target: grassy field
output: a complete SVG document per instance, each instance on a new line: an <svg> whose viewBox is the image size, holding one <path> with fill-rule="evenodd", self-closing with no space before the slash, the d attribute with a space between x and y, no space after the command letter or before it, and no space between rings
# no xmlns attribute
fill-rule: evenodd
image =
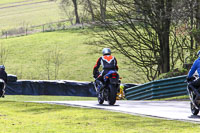
<svg viewBox="0 0 200 133"><path fill-rule="evenodd" d="M51 32L41 33L32 35L13 38L5 39L1 39L0 43L7 51L7 58L5 63L6 69L9 74L14 74L18 76L18 79L41 79L43 80L48 79L47 75L48 73L45 67L46 58L48 54L52 53L56 51L59 52L59 58L61 63L60 65L57 79L73 80L84 81L93 81L92 73L93 67L100 56L102 56L101 52L102 48L85 44L87 41L91 40L91 35L86 28L82 30L72 30ZM115 53L112 54L118 59L119 71L120 76L123 78L122 81L124 83L141 83L142 75L137 77L137 68L134 72L129 70L134 66L130 66L123 64L123 61L127 59L122 56L122 55ZM51 63L50 68L50 79L55 79L55 67L53 63Z"/></svg>
<svg viewBox="0 0 200 133"><path fill-rule="evenodd" d="M13 28L24 27L32 26L37 25L48 23L65 19L61 14L61 12L59 8L59 3L57 2L45 0L2 0L4 1L0 1L0 30L5 30Z"/></svg>
<svg viewBox="0 0 200 133"><path fill-rule="evenodd" d="M92 38L89 30L89 33L82 30L71 30L67 31L62 31L43 33L6 39L1 39L0 44L7 50L6 54L7 58L5 63L6 69L9 74L14 74L18 76L18 79L42 79L40 80L51 79L77 80L79 81L93 81L92 72L93 66L95 65L96 61L101 54L102 49L94 46L86 45L84 43ZM58 6L58 2L43 0L2 0L0 3L0 31L12 28L24 27L28 26L44 24L49 22L61 20L62 17ZM119 72L122 78L122 83L139 83L144 82L142 76L138 74L137 69L135 69L131 66L125 65L123 61L127 59L122 56L123 55L113 53L118 60L120 69ZM47 56L51 53L56 52L55 48L61 54L60 57L61 63L58 74L55 74L55 68L53 63L51 62L49 75L50 75L48 79L48 72L45 63Z"/></svg>
<svg viewBox="0 0 200 133"><path fill-rule="evenodd" d="M34 0L2 0L0 2L1 6L2 5L14 3L18 3L25 2L34 1ZM39 0L35 0L36 1L39 1ZM40 0L40 1L43 1L41 0Z"/></svg>
<svg viewBox="0 0 200 133"><path fill-rule="evenodd" d="M107 133L145 133L175 133L179 132L184 133L198 133L200 129L200 125L192 123L160 119L144 117L136 116L125 114L107 111L94 109L78 108L58 105L53 105L33 103L25 103L21 101L25 100L32 101L40 99L46 100L51 98L55 100L74 100L78 97L64 97L38 96L6 96L6 98L0 100L0 128L2 133L38 133L69 133ZM85 100L88 98L83 98L79 97L78 100Z"/></svg>

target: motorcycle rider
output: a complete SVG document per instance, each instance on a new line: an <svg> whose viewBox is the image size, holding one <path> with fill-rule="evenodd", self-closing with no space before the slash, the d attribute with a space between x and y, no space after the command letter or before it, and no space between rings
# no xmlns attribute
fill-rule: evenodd
<svg viewBox="0 0 200 133"><path fill-rule="evenodd" d="M0 83L0 89L2 89L0 92L1 92L0 95L1 96L4 98L4 96L5 90L4 90L7 83L7 74L5 70L5 66L4 65L0 65L0 79L1 79L6 83Z"/></svg>
<svg viewBox="0 0 200 133"><path fill-rule="evenodd" d="M200 49L197 53L198 58L195 60L189 72L187 77L187 81L190 81L191 80L193 75L195 72L196 70L198 74L199 77L200 75ZM200 78L198 78L198 79L191 82L190 85L194 86L195 87L199 87L200 85Z"/></svg>
<svg viewBox="0 0 200 133"><path fill-rule="evenodd" d="M100 86L96 87L98 88L97 92L98 90L97 94L98 93L102 90L103 86L104 88L103 84L104 84L103 76L109 72L111 70L119 71L118 70L117 61L115 57L111 55L111 51L110 48L104 48L102 51L103 56L99 57L93 69L93 76L96 80L96 83ZM98 71L100 70L98 70L101 65L103 70L100 72Z"/></svg>

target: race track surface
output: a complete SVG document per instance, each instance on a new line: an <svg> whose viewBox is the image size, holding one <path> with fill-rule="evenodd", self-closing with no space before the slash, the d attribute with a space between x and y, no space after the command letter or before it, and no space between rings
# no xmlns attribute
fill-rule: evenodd
<svg viewBox="0 0 200 133"><path fill-rule="evenodd" d="M115 105L113 106L109 106L107 102L103 102L105 103L103 105L99 105L97 101L36 101L40 103L56 104L63 105L80 107L93 108L102 109L119 112L131 114L136 115L147 116L161 118L173 120L187 121L190 122L200 123L200 114L196 116L192 115L192 114L190 110L190 106L189 101L117 101Z"/></svg>

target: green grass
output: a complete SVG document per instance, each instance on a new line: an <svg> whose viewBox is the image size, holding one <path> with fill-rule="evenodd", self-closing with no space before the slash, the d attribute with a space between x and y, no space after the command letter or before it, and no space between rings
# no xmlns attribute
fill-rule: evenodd
<svg viewBox="0 0 200 133"><path fill-rule="evenodd" d="M14 0L10 1L6 0L4 0L0 2L0 4L7 4L5 5L0 5L0 8L5 7L2 9L0 9L0 30L5 30L9 29L22 27L26 27L48 23L57 21L65 19L61 14L58 3L54 2L47 2L36 4L33 3L37 2L46 1L44 0L37 0L25 2L17 3L12 4L14 3L12 2L19 2L22 0ZM20 6L15 6L17 5L22 5ZM15 7L10 7L13 6Z"/></svg>
<svg viewBox="0 0 200 133"><path fill-rule="evenodd" d="M39 99L29 96L6 96L6 98L0 100L0 126L1 130L0 132L5 133L65 133L112 133L148 133L178 133L176 132L185 133L198 133L200 129L200 125L192 123L160 119L144 117L136 116L114 112L107 111L95 109L91 109L71 107L58 105L53 105L33 103L25 103L19 101L31 99L33 100L37 100ZM52 97L52 99L63 100L58 97ZM64 97L70 100L76 97ZM41 98L42 100L47 99L45 98Z"/></svg>
<svg viewBox="0 0 200 133"><path fill-rule="evenodd" d="M189 101L189 96L187 95L182 95L184 96L179 96L167 98L157 99L155 100L163 100L161 101L165 100L169 100L182 101Z"/></svg>
<svg viewBox="0 0 200 133"><path fill-rule="evenodd" d="M7 59L5 63L6 71L10 74L14 74L18 76L18 79L39 79L43 80L47 79L47 72L45 68L45 57L49 54L46 54L50 51L55 51L56 47L60 54L60 59L62 59L57 79L73 80L84 81L93 81L92 73L93 67L100 56L102 56L101 51L103 49L96 46L86 45L85 42L91 40L91 36L90 31L86 29L87 30L72 30L51 32L41 33L32 35L13 38L5 39L0 39L0 44L2 44L4 48L8 50L7 55ZM113 54L118 60L119 69L119 73L122 78L122 83L141 83L142 80L140 80L142 76L136 76L137 72L129 71L135 66L130 66L123 64L123 61L127 59L120 54L114 53ZM54 73L54 66L51 62L50 69L50 79L54 79L55 74Z"/></svg>
<svg viewBox="0 0 200 133"><path fill-rule="evenodd" d="M25 0L1 0L0 3L1 4L6 4L18 2L27 1Z"/></svg>
<svg viewBox="0 0 200 133"><path fill-rule="evenodd" d="M41 95L37 96L27 95L6 95L4 99L0 99L2 101L15 101L19 102L28 101L70 101L68 100L72 101L76 101L81 100L83 101L88 100L97 100L97 98L95 97L86 97L70 96L50 96L44 95L46 96Z"/></svg>

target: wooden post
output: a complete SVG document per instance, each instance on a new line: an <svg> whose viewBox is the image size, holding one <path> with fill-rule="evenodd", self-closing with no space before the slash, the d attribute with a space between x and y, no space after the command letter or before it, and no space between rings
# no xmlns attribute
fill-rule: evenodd
<svg viewBox="0 0 200 133"><path fill-rule="evenodd" d="M28 28L26 28L26 37L28 34L27 31L28 33Z"/></svg>
<svg viewBox="0 0 200 133"><path fill-rule="evenodd" d="M43 24L43 33L45 31L44 26Z"/></svg>

